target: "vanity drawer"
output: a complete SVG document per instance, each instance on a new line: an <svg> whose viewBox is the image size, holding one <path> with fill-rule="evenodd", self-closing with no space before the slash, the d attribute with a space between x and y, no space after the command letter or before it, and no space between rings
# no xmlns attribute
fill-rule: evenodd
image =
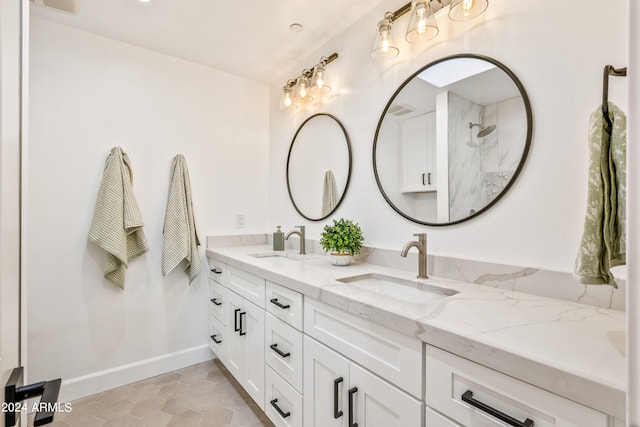
<svg viewBox="0 0 640 427"><path fill-rule="evenodd" d="M274 316L287 323L299 330L303 330L303 298L302 294L279 285L270 281L266 281L266 299L265 303L267 311L274 315Z"/></svg>
<svg viewBox="0 0 640 427"><path fill-rule="evenodd" d="M219 321L211 315L209 317L210 326L209 330L210 334L209 341L209 345L211 349L216 355L221 362L226 365L227 361L227 345L228 347L227 338L227 328Z"/></svg>
<svg viewBox="0 0 640 427"><path fill-rule="evenodd" d="M301 395L268 366L265 366L265 413L274 424L279 427L302 427L302 420L303 400Z"/></svg>
<svg viewBox="0 0 640 427"><path fill-rule="evenodd" d="M302 333L268 313L265 316L265 360L268 365L299 392L302 393L303 371L303 337Z"/></svg>
<svg viewBox="0 0 640 427"><path fill-rule="evenodd" d="M225 325L228 318L228 307L227 294L228 290L220 284L210 280L209 287L210 291L209 293L210 297L209 304L209 312L220 322Z"/></svg>
<svg viewBox="0 0 640 427"><path fill-rule="evenodd" d="M387 328L381 325L324 304L310 298L304 298L304 329L306 334L315 338L375 373L420 399L422 398L422 366L423 362L422 351L423 345L422 341Z"/></svg>
<svg viewBox="0 0 640 427"><path fill-rule="evenodd" d="M226 286L227 269L226 264L214 259L209 258L209 277L210 279L219 283Z"/></svg>
<svg viewBox="0 0 640 427"><path fill-rule="evenodd" d="M425 363L426 392L425 397L426 404L459 423L465 426L479 424L490 426L501 426L510 425L498 420L501 416L507 415L527 426L526 420L531 420L534 427L580 427L584 426L597 427L608 427L608 417L604 414L575 402L457 356L431 346L427 345ZM484 410L477 407L481 404L487 405Z"/></svg>
<svg viewBox="0 0 640 427"><path fill-rule="evenodd" d="M231 290L242 296L251 302L264 309L265 307L265 279L259 277L233 267L228 267L226 273L226 286Z"/></svg>

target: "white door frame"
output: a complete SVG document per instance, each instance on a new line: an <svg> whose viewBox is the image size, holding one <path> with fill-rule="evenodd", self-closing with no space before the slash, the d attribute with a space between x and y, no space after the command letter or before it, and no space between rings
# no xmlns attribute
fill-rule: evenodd
<svg viewBox="0 0 640 427"><path fill-rule="evenodd" d="M0 0L0 380L3 387L13 367L26 365L26 326L22 313L26 313L26 306L23 274L25 267L22 262L24 250L21 244L22 228L24 213L22 202L23 198L23 156L26 138L26 93L27 74L21 72L26 69L28 58L28 0ZM0 417L0 427L4 427L4 417ZM0 394L4 397L4 390Z"/></svg>

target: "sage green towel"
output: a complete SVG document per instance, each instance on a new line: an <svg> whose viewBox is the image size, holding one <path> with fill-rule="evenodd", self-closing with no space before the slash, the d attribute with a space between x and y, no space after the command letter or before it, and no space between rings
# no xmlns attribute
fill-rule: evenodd
<svg viewBox="0 0 640 427"><path fill-rule="evenodd" d="M325 173L323 191L323 210L322 215L323 217L329 215L335 207L338 201L337 188L334 176L331 170L327 170Z"/></svg>
<svg viewBox="0 0 640 427"><path fill-rule="evenodd" d="M588 185L588 199L583 234L575 265L574 275L584 284L608 284L617 288L617 284L610 270L614 266L625 264L626 240L625 229L626 223L626 116L616 105L610 102L608 106L612 127L605 121L601 107L591 115L589 139L590 157Z"/></svg>
<svg viewBox="0 0 640 427"><path fill-rule="evenodd" d="M163 233L163 241L162 272L164 277L177 266L181 261L186 260L185 271L189 277L190 284L201 271L201 263L197 247L200 243L197 236L193 212L191 188L186 160L182 154L177 154L173 160L168 198Z"/></svg>
<svg viewBox="0 0 640 427"><path fill-rule="evenodd" d="M143 229L143 222L133 193L131 164L129 158L120 147L114 147L107 158L89 233L90 240L107 252L104 265L104 277L120 288L124 290L125 278L125 271L130 260L147 252L149 248Z"/></svg>

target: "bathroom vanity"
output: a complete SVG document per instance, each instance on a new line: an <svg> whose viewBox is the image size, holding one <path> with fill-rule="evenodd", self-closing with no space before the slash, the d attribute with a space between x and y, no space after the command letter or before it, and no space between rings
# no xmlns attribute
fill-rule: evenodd
<svg viewBox="0 0 640 427"><path fill-rule="evenodd" d="M489 287L437 278L416 280L415 273L367 263L355 263L348 267L332 266L323 254L300 255L290 250L275 252L267 245L209 248L210 348L276 426L420 427L489 426L623 427L625 410L625 313Z"/></svg>

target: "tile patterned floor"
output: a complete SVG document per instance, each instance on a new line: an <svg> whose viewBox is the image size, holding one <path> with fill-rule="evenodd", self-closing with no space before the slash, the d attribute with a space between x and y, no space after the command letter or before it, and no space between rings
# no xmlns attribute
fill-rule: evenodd
<svg viewBox="0 0 640 427"><path fill-rule="evenodd" d="M100 426L119 427L191 427L206 426L253 427L273 425L219 361L215 360L195 365L77 400L72 402L72 410L67 413L57 413L50 427L96 427ZM33 426L33 415L29 415L29 427Z"/></svg>

